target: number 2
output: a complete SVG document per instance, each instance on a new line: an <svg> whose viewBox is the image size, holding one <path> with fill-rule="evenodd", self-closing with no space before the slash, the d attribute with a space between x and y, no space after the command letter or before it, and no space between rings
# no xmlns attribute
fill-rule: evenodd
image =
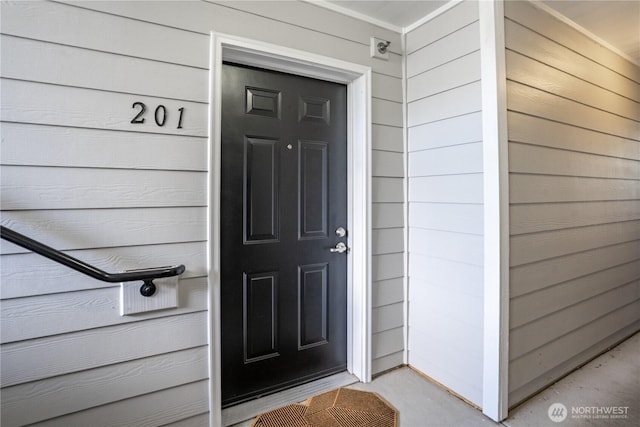
<svg viewBox="0 0 640 427"><path fill-rule="evenodd" d="M136 106L140 107L140 111L138 113L131 121L132 124L140 124L144 123L145 119L141 116L146 112L146 106L144 103L140 102L134 102L132 106L132 108L136 109Z"/></svg>

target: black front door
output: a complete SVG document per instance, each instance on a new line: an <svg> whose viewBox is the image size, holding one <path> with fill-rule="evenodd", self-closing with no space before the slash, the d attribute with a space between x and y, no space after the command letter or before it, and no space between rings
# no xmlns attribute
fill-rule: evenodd
<svg viewBox="0 0 640 427"><path fill-rule="evenodd" d="M346 370L346 253L335 252L338 243L347 243L347 236L340 237L347 224L347 207L346 86L329 82L224 63L222 73L221 283L222 391L223 407L341 371Z"/></svg>

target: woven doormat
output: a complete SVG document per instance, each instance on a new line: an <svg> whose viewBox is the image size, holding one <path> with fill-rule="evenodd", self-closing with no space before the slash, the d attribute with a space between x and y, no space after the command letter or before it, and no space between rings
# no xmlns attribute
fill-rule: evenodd
<svg viewBox="0 0 640 427"><path fill-rule="evenodd" d="M394 408L378 395L374 393L344 388L340 388L311 398L301 404L292 404L261 414L254 421L251 427L397 427L397 412Z"/></svg>

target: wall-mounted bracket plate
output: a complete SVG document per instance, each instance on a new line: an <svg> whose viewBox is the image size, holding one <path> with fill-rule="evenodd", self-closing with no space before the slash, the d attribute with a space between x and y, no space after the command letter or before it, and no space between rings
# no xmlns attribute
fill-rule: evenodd
<svg viewBox="0 0 640 427"><path fill-rule="evenodd" d="M384 60L389 60L389 51L385 48L383 53L379 48L379 44L385 45L387 48L389 43L385 40L374 37L370 37L370 54L372 58L376 58Z"/></svg>
<svg viewBox="0 0 640 427"><path fill-rule="evenodd" d="M125 282L121 283L120 314L122 316L135 314L178 307L178 288L179 276L174 277L154 279L153 282L156 286L156 291L152 296L148 297L141 295L140 289L143 284L143 281Z"/></svg>

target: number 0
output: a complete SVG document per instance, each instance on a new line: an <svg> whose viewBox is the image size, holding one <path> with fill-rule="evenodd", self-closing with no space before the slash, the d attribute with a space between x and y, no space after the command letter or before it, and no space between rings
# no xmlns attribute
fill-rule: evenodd
<svg viewBox="0 0 640 427"><path fill-rule="evenodd" d="M159 105L156 109L154 115L156 124L161 127L165 125L166 119L166 109L163 105ZM159 117L159 111L162 110L162 114L160 120Z"/></svg>

